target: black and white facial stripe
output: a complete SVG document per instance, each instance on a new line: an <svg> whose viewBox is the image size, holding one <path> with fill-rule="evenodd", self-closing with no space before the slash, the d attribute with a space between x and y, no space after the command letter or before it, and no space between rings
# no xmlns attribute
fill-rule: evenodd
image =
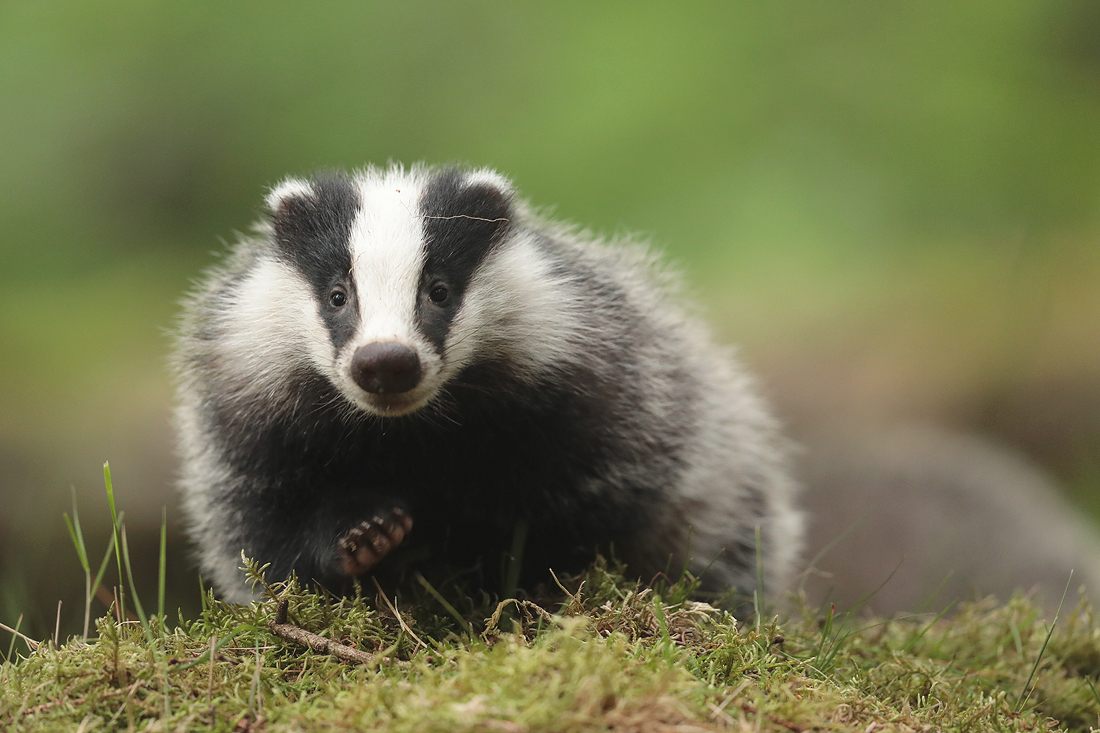
<svg viewBox="0 0 1100 733"><path fill-rule="evenodd" d="M272 206L274 241L279 258L294 267L308 282L320 307L319 312L330 333L333 344L339 349L355 334L357 308L354 282L351 277L352 260L349 247L353 222L360 212L360 199L353 181L344 174L327 174L315 177L306 188L287 190Z"/></svg>
<svg viewBox="0 0 1100 733"><path fill-rule="evenodd" d="M325 173L307 181L292 179L278 186L268 198L278 258L295 269L308 284L332 343L328 376L347 398L371 414L396 415L412 412L429 402L458 365L448 369L446 344L474 274L508 234L512 216L511 192L506 182L494 174L447 169L427 176L392 169L386 176L363 179Z"/></svg>
<svg viewBox="0 0 1100 733"><path fill-rule="evenodd" d="M423 294L417 312L420 328L440 354L451 323L459 307L473 273L506 232L511 219L510 196L490 181L469 181L459 170L451 169L438 174L426 186L419 203L419 209L424 222L425 259L421 288Z"/></svg>

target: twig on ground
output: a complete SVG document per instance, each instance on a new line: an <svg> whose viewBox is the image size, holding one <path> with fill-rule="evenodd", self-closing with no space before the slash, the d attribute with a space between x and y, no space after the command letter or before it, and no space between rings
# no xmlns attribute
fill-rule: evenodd
<svg viewBox="0 0 1100 733"><path fill-rule="evenodd" d="M287 622L288 599L279 599L276 611L276 618L268 624L269 630L277 636L309 648L320 653L329 654L345 661L360 664L372 664L380 661L384 663L393 661L384 657L380 658L373 654L347 646L305 630L298 626Z"/></svg>
<svg viewBox="0 0 1100 733"><path fill-rule="evenodd" d="M10 633L26 642L33 650L37 650L41 643L34 640L28 637L17 630L2 623L0 623L0 629L1 629Z"/></svg>

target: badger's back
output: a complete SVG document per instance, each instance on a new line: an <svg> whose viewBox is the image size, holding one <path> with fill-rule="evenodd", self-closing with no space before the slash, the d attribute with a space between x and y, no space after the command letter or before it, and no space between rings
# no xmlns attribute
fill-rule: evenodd
<svg viewBox="0 0 1100 733"><path fill-rule="evenodd" d="M639 248L606 245L537 219L503 179L491 172L392 168L285 181L267 199L271 218L240 244L188 302L177 353L183 497L205 572L231 600L249 597L237 568L241 551L267 564L276 579L291 572L332 585L383 560L392 547L348 557L348 538L411 516L412 533L384 534L390 544L426 548L432 558L496 568L519 526L526 528L525 567L530 574L581 568L598 551L613 550L641 578L690 560L712 588L755 586L758 526L767 580L774 589L785 583L799 545L800 527L776 429L743 373L674 302L667 279Z"/></svg>

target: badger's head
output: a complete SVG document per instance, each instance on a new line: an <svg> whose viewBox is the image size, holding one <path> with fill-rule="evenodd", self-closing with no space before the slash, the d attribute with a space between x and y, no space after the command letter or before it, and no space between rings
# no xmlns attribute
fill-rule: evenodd
<svg viewBox="0 0 1100 733"><path fill-rule="evenodd" d="M511 184L493 172L415 169L409 172L396 167L383 171L373 169L351 176L340 174L319 175L309 180L290 179L277 186L267 198L271 221L272 264L306 296L286 299L285 308L297 309L295 320L311 333L300 343L313 367L328 378L347 399L368 413L384 417L412 413L432 401L443 385L468 363L476 346L477 309L467 303L490 261L497 259L514 232Z"/></svg>

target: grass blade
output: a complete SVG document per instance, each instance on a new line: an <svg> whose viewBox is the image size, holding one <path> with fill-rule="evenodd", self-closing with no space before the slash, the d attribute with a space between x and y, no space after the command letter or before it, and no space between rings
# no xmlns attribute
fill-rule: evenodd
<svg viewBox="0 0 1100 733"><path fill-rule="evenodd" d="M162 519L158 576L158 601L157 614L163 624L165 621L165 615L164 604L166 580L166 509L162 507Z"/></svg>
<svg viewBox="0 0 1100 733"><path fill-rule="evenodd" d="M429 582L424 576L417 572L416 577L417 581L434 597L461 626L468 634L472 635L472 629L470 625L458 612Z"/></svg>
<svg viewBox="0 0 1100 733"><path fill-rule="evenodd" d="M1084 678L1089 687L1089 688L1092 693L1094 698L1100 706L1100 693L1097 692L1097 689L1088 676L1085 676Z"/></svg>
<svg viewBox="0 0 1100 733"><path fill-rule="evenodd" d="M73 511L73 516L71 522L68 514L64 514L64 519L85 574L85 609L83 623L83 640L87 641L90 622L90 611L92 595L92 580L90 564L88 559L86 547L79 518L75 488L71 486Z"/></svg>
<svg viewBox="0 0 1100 733"><path fill-rule="evenodd" d="M505 598L515 597L517 592L524 550L528 532L527 521L521 518L516 521L510 551L507 557L502 593Z"/></svg>
<svg viewBox="0 0 1100 733"><path fill-rule="evenodd" d="M106 549L97 573L93 581L92 586L93 592L97 592L101 584L111 557L112 552L115 548L115 540L113 534L109 539L108 546Z"/></svg>
<svg viewBox="0 0 1100 733"><path fill-rule="evenodd" d="M136 612L152 649L155 641L149 621L144 611L133 579L125 527L122 527L121 532L122 549L121 554L124 561L126 572L126 576L130 586Z"/></svg>
<svg viewBox="0 0 1100 733"><path fill-rule="evenodd" d="M105 462L103 468L105 484L113 526L113 538L119 582L119 604L120 618L125 618L125 603L123 589L123 572L121 546L119 538L120 520L116 508L109 462Z"/></svg>
<svg viewBox="0 0 1100 733"><path fill-rule="evenodd" d="M75 548L83 568L85 572L90 573L90 566L86 550L86 547L81 528L77 506L75 487L71 487L72 494L73 516L71 522L67 513L63 515Z"/></svg>
<svg viewBox="0 0 1100 733"><path fill-rule="evenodd" d="M760 632L762 625L762 618L764 610L763 606L764 602L764 580L762 550L761 529L760 525L755 525L756 560L757 586L754 590L753 601L757 632Z"/></svg>
<svg viewBox="0 0 1100 733"><path fill-rule="evenodd" d="M934 625L942 619L955 604L954 601L945 607L935 618L925 626L912 638L908 641L902 649L902 653L908 653L915 645Z"/></svg>
<svg viewBox="0 0 1100 733"><path fill-rule="evenodd" d="M1071 570L1060 602L1053 620L1048 630L1042 646L1032 667L1031 671L1015 707L1015 712L1019 713L1027 702L1034 690L1030 688L1049 642L1055 627L1069 587L1072 580L1073 571Z"/></svg>

